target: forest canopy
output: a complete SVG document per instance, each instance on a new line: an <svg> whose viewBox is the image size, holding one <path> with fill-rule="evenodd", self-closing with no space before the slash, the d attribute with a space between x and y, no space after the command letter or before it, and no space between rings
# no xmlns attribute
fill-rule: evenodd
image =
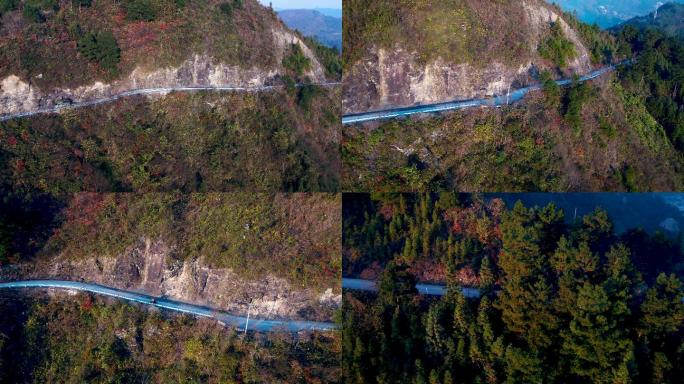
<svg viewBox="0 0 684 384"><path fill-rule="evenodd" d="M346 383L411 382L415 383L582 382L607 383L649 382L674 383L684 380L684 292L682 288L682 252L678 240L634 229L618 236L607 213L601 209L569 223L563 211L553 205L529 208L520 203L508 208L496 199L486 202L446 193L438 195L402 195L362 196L345 201L344 266L346 274L376 272L380 281L378 294L346 292L343 309L343 365ZM445 279L449 293L438 300L419 296L414 287L416 282L431 277ZM478 285L482 297L467 300L459 290L462 285Z"/></svg>

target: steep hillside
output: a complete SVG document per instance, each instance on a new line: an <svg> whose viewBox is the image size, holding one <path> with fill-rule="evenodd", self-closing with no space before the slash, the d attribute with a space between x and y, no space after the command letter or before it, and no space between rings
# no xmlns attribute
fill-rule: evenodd
<svg viewBox="0 0 684 384"><path fill-rule="evenodd" d="M631 19L613 29L618 30L629 24L640 30L651 28L656 29L669 36L676 37L684 40L684 4L669 3L660 7L657 13L651 13L648 15Z"/></svg>
<svg viewBox="0 0 684 384"><path fill-rule="evenodd" d="M440 116L430 115L346 126L342 138L343 190L394 190L405 191L447 189L467 191L670 191L684 188L682 144L684 117L681 111L681 46L656 34L639 34L634 28L622 34L610 34L583 23L558 8L541 1L481 1L455 0L445 2L441 11L449 19L461 18L462 23L442 40L437 20L451 26L422 2L394 6L386 5L370 12L378 17L359 19L353 7L347 11L350 52L345 51L345 74L344 105L346 112L458 99L485 98L532 84L541 85L541 90L530 92L523 100L500 108L470 108ZM572 82L564 88L551 81L560 77L572 79L576 74L634 56L637 61L617 66L616 73L606 73L587 83ZM402 25L391 24L390 20L402 20Z"/></svg>
<svg viewBox="0 0 684 384"><path fill-rule="evenodd" d="M254 316L329 321L340 302L340 263L341 203L339 194L258 194L250 193L172 194L102 194L86 193L39 199L27 195L1 201L0 226L2 232L0 262L0 280L52 278L92 282L208 305L238 314L245 314L249 306Z"/></svg>
<svg viewBox="0 0 684 384"><path fill-rule="evenodd" d="M382 107L397 106L490 96L504 93L511 87L515 88L535 81L538 73L546 69L567 75L588 72L593 63L611 59L595 52L597 40L586 38L597 35L595 31L578 29L575 20L563 16L561 10L540 0L502 1L449 0L435 3L427 1L408 2L378 1L371 4L356 0L347 2L344 9L344 107L345 113L361 112Z"/></svg>
<svg viewBox="0 0 684 384"><path fill-rule="evenodd" d="M648 112L641 99L625 89L613 77L596 83L575 87L552 96L539 92L528 96L522 104L496 109L473 109L437 117L431 116L352 126L343 130L342 158L343 165L342 182L344 190L362 191L367 190L406 191L426 190L493 191L672 191L684 188L682 154L676 151L663 128Z"/></svg>
<svg viewBox="0 0 684 384"><path fill-rule="evenodd" d="M342 48L342 19L335 17L325 15L316 10L302 9L289 9L278 11L278 14L285 24L291 28L299 31L306 36L314 37L322 43L330 47L335 47L340 52Z"/></svg>
<svg viewBox="0 0 684 384"><path fill-rule="evenodd" d="M339 89L307 86L298 89L292 88L253 93L220 92L190 93L176 93L163 97L132 97L97 106L0 122L0 188L17 191L69 192L88 191L229 191L243 189L262 191L339 191Z"/></svg>
<svg viewBox="0 0 684 384"><path fill-rule="evenodd" d="M136 305L84 294L74 296L54 293L47 299L44 293L26 294L21 295L3 292L0 309L3 315L0 320L0 382L7 383L56 382L123 383L234 383L237 377L245 383L283 384L303 382L318 383L336 383L340 381L341 371L339 361L341 344L337 333L298 334L296 338L282 334L244 334L222 326L211 320L197 319L187 316L171 316Z"/></svg>
<svg viewBox="0 0 684 384"><path fill-rule="evenodd" d="M326 71L326 63L316 55L316 47L309 46L295 33L285 27L274 12L252 0L202 1L178 1L166 0L86 1L29 0L7 2L0 18L0 114L21 112L60 103L94 99L136 88L188 85L225 85L252 87L283 83L280 79L291 74L292 63L302 64L294 72L298 80L322 83L337 75Z"/></svg>

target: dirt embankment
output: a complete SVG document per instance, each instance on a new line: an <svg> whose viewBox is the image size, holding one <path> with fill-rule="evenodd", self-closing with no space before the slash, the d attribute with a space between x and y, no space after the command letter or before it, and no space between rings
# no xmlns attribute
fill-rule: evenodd
<svg viewBox="0 0 684 384"><path fill-rule="evenodd" d="M441 57L422 63L418 52L405 49L401 42L396 42L391 49L374 45L361 55L361 59L355 62L345 74L343 104L345 113L356 113L377 109L425 104L461 99L481 98L504 94L509 90L527 85L535 80L539 72L544 69L553 69L550 64L541 59L537 51L552 23L559 22L566 38L575 45L576 55L564 69L565 75L588 72L591 68L590 55L580 39L577 32L549 5L537 0L529 0L514 3L511 10L498 10L518 20L502 26L492 24L483 9L470 9L474 15L479 13L480 28L486 31L481 52L472 53L472 62L451 63ZM486 42L505 39L501 36L509 36L527 49L512 58L504 59L496 46ZM514 28L518 31L504 31L500 28ZM467 30L466 34L476 34L479 29L474 31Z"/></svg>
<svg viewBox="0 0 684 384"><path fill-rule="evenodd" d="M334 312L341 304L341 294L333 291L332 286L324 291L292 287L285 279L271 276L253 280L239 276L230 269L209 268L201 259L183 262L172 257L174 250L162 241L154 241L142 238L137 244L115 258L96 258L74 261L63 255L47 260L43 259L35 263L17 265L0 270L0 280L33 279L59 279L91 282L123 289L142 292L197 304L208 305L238 315L246 315L249 308L250 316L259 318L331 321Z"/></svg>

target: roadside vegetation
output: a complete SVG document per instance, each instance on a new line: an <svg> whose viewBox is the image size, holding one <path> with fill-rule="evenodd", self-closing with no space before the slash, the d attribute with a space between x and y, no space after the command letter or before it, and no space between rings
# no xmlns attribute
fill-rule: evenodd
<svg viewBox="0 0 684 384"><path fill-rule="evenodd" d="M230 191L244 188L261 191L335 191L339 189L339 155L337 150L339 139L339 90L312 86L258 93L179 93L153 99L135 97L100 106L69 111L56 115L41 115L24 119L16 119L0 123L0 173L5 189L56 193L86 191Z"/></svg>
<svg viewBox="0 0 684 384"><path fill-rule="evenodd" d="M177 65L197 54L208 54L217 61L243 68L259 67L265 70L279 66L274 54L275 48L272 32L273 27L282 24L275 13L254 0L204 1L154 0L98 1L2 0L0 7L0 79L13 74L42 89L61 87L73 88L98 81L110 81L129 74L136 67L150 70ZM59 65L55 65L54 57L60 57Z"/></svg>
<svg viewBox="0 0 684 384"><path fill-rule="evenodd" d="M627 26L616 34L623 50L637 56L635 64L620 69L620 78L625 90L644 99L644 103L648 112L664 129L671 143L680 153L684 153L684 86L684 41L667 35L659 30L652 29L638 30L632 26Z"/></svg>
<svg viewBox="0 0 684 384"><path fill-rule="evenodd" d="M680 382L684 377L683 365L684 295L682 283L684 263L680 241L634 228L619 236L605 211L599 209L570 223L556 206L528 208L519 203L509 208L496 199L485 203L469 197L444 193L437 195L357 195L345 200L344 269L347 274L380 280L378 294L351 292L345 294L342 317L344 382L352 383L414 382L419 383L526 382L642 382L647 383ZM450 293L439 299L420 296L414 287L417 281L446 281ZM481 299L466 299L458 288L463 285L479 287L483 295Z"/></svg>
<svg viewBox="0 0 684 384"><path fill-rule="evenodd" d="M0 323L0 383L34 382L146 383L153 382L214 383L339 383L341 373L339 365L340 342L336 333L288 334L267 334L249 333L245 335L237 330L226 328L212 321L202 320L183 315L168 315L140 306L83 294L65 299L56 298L24 297L4 292L0 304L3 315Z"/></svg>
<svg viewBox="0 0 684 384"><path fill-rule="evenodd" d="M437 116L418 117L344 127L342 140L343 188L354 191L372 190L385 191L457 190L464 191L622 191L679 190L684 182L680 172L684 163L684 156L673 148L664 130L649 113L642 99L623 88L621 82L610 80L599 83L576 83L566 88L559 87L552 81L550 73L544 72L540 77L544 92L528 95L522 104L496 109L474 109Z"/></svg>
<svg viewBox="0 0 684 384"><path fill-rule="evenodd" d="M256 280L271 275L285 279L294 287L326 289L339 286L340 266L341 196L337 194L271 194L247 192L230 193L182 194L147 193L143 194L118 194L86 193L58 196L6 195L0 207L0 267L63 258L69 261L124 257L128 253L135 253L142 242L161 242L168 251L163 257L169 267L185 261L199 260L207 268L229 268L247 280Z"/></svg>
<svg viewBox="0 0 684 384"><path fill-rule="evenodd" d="M576 52L574 44L564 36L564 34L560 24L557 22L551 24L550 35L547 39L542 42L538 49L540 56L545 59L552 61L558 68L562 68L566 66L570 60L576 56Z"/></svg>

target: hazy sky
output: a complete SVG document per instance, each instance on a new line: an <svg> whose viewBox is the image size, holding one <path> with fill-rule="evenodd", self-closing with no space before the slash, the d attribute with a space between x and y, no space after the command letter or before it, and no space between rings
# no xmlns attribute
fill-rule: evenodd
<svg viewBox="0 0 684 384"><path fill-rule="evenodd" d="M342 0L259 0L262 4L267 5L272 2L274 8L281 8L290 9L303 8L307 9L316 8L331 8L342 9Z"/></svg>

